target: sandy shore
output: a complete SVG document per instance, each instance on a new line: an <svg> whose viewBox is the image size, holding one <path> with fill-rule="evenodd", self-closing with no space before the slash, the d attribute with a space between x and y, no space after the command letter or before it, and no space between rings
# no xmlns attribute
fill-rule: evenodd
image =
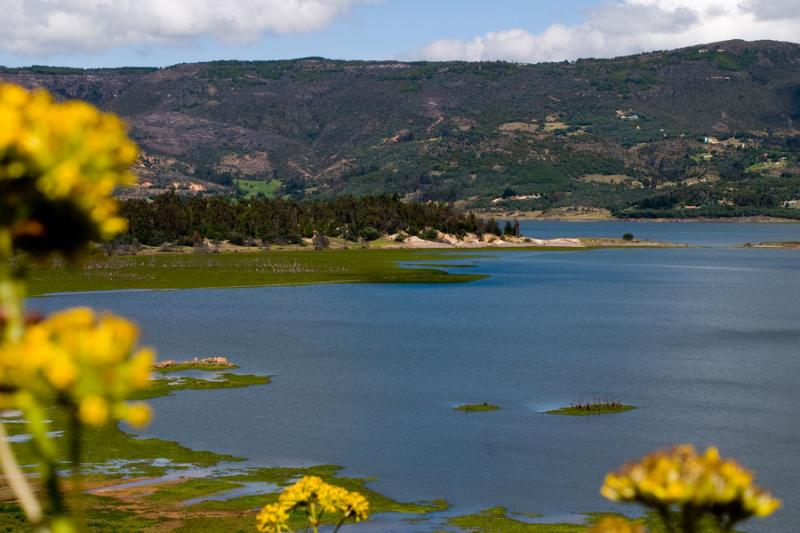
<svg viewBox="0 0 800 533"><path fill-rule="evenodd" d="M640 240L626 240L618 238L565 238L543 239L508 236L499 237L492 234L477 235L469 234L460 239L452 234L438 233L436 240L424 240L416 236L411 236L399 241L396 235L386 235L374 241L360 243L331 238L329 249L335 250L358 249L454 249L549 248L642 247L656 248L681 247L685 245L654 241ZM159 255L167 253L177 254L228 253L253 253L273 251L307 251L311 252L315 250L311 239L304 239L303 244L296 245L248 246L234 245L226 241L215 243L207 242L203 248L173 245L163 246L142 246L134 252L127 251L125 255Z"/></svg>
<svg viewBox="0 0 800 533"><path fill-rule="evenodd" d="M740 248L779 249L795 249L800 250L800 241L790 241L786 242L772 242L750 243L746 243L740 246Z"/></svg>
<svg viewBox="0 0 800 533"><path fill-rule="evenodd" d="M453 235L440 233L436 241L424 241L418 237L408 237L402 242L395 242L395 236L389 236L385 238L385 243L381 247L385 249L449 249L524 248L582 248L605 247L678 247L682 245L654 241L636 240L627 240L615 238L568 238L540 239L525 237L514 237L510 236L500 237L493 235L484 235L480 238L474 234L467 234L462 240Z"/></svg>

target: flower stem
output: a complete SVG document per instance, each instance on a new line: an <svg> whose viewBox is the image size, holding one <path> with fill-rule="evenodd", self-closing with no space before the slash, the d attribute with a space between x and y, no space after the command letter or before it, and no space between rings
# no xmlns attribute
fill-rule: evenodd
<svg viewBox="0 0 800 533"><path fill-rule="evenodd" d="M71 408L69 418L70 422L70 458L72 469L72 485L73 501L72 505L74 520L78 530L82 531L86 529L86 520L83 489L83 481L81 468L82 442L83 435L82 430L82 426L78 416L77 408Z"/></svg>
<svg viewBox="0 0 800 533"><path fill-rule="evenodd" d="M657 511L664 525L665 529L667 533L677 533L671 516L668 507L658 507Z"/></svg>
<svg viewBox="0 0 800 533"><path fill-rule="evenodd" d="M5 428L5 424L0 423L0 467L5 475L6 480L13 493L17 498L23 511L30 522L35 525L40 524L43 519L43 515L41 506L36 498L34 493L24 474L21 470L15 458L8 439L8 435Z"/></svg>
<svg viewBox="0 0 800 533"><path fill-rule="evenodd" d="M0 344L16 341L22 336L24 324L22 306L24 295L24 289L20 280L16 279L12 264L13 252L11 234L8 229L0 229ZM32 488L17 462L8 438L8 434L4 423L0 422L0 466L12 491L19 501L22 509L30 522L36 526L41 524L44 518L42 508L36 497Z"/></svg>

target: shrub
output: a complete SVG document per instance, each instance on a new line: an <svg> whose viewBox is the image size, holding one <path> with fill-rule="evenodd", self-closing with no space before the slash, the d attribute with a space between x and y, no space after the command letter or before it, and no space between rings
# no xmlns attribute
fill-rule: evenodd
<svg viewBox="0 0 800 533"><path fill-rule="evenodd" d="M427 228L419 233L419 237L424 240L430 241L434 241L438 240L438 231L432 228Z"/></svg>
<svg viewBox="0 0 800 533"><path fill-rule="evenodd" d="M380 232L375 228L371 226L366 226L368 227L363 228L361 232L361 236L364 240L369 241L373 241L377 239L381 236Z"/></svg>

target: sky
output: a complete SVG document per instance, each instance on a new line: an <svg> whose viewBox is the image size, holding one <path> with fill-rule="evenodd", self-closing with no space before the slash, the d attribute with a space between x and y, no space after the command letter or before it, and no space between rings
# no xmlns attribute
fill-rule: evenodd
<svg viewBox="0 0 800 533"><path fill-rule="evenodd" d="M610 57L732 39L800 41L800 0L0 0L0 66L51 65L86 67L157 66L222 59L261 60L319 56L337 59L389 60L502 60L527 63L570 60L586 57Z"/></svg>

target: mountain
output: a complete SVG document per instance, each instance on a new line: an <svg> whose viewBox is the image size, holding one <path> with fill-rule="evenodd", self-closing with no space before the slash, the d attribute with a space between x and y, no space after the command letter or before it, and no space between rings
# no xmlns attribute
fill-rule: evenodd
<svg viewBox="0 0 800 533"><path fill-rule="evenodd" d="M541 64L332 61L320 58L257 62L224 61L168 67L89 70L51 67L0 68L0 79L31 87L44 87L63 98L80 98L125 117L143 152L137 171L142 176L138 196L174 187L186 191L315 197L345 194L396 193L412 199L449 201L474 207L505 206L525 209L575 205L605 207L617 210L729 207L778 208L800 198L800 44L732 41L613 59Z"/></svg>

